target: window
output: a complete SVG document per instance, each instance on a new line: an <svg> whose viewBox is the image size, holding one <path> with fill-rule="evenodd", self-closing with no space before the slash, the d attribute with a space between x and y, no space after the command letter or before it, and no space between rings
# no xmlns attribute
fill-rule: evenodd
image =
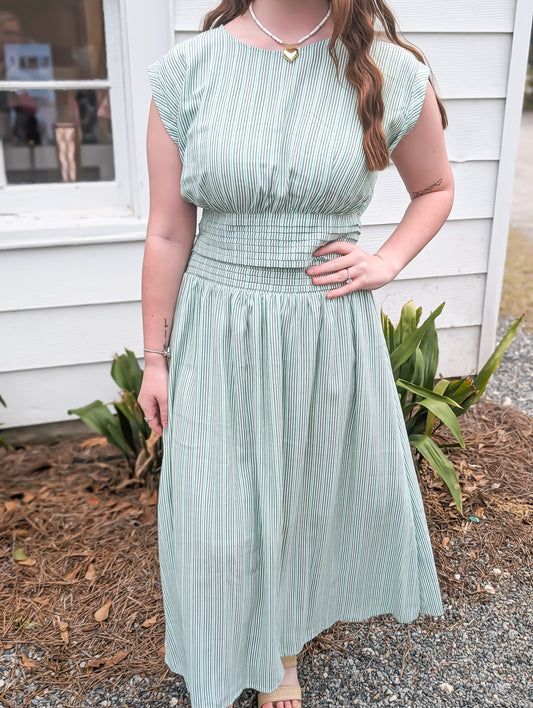
<svg viewBox="0 0 533 708"><path fill-rule="evenodd" d="M66 207L77 208L120 207L126 210L130 201L124 107L124 87L121 56L119 0L3 0L0 15L0 193L3 199L2 209L17 212Z"/></svg>

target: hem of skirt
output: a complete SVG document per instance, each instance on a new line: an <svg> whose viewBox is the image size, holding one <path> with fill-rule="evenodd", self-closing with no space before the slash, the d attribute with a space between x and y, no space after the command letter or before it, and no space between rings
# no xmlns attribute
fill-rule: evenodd
<svg viewBox="0 0 533 708"><path fill-rule="evenodd" d="M428 609L421 609L409 615L410 619L400 619L400 615L390 610L378 611L353 615L347 617L334 619L302 633L306 638L298 640L295 644L289 645L288 648L280 649L280 657L285 656L299 654L303 648L305 644L338 622L360 622L370 619L390 615L398 622L406 624L416 620L422 615L436 617L443 617L445 613L441 605L441 611L435 614ZM279 686L284 677L284 669L273 685L243 685L227 692L227 696L233 695L233 698L226 697L219 703L203 704L201 708L224 708L235 703L244 691L250 689L258 692L269 693ZM183 677L187 685L187 678L177 667L165 652L164 662L172 672Z"/></svg>

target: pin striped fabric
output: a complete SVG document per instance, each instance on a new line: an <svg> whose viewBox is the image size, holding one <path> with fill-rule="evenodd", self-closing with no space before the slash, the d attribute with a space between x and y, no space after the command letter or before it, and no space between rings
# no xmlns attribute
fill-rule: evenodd
<svg viewBox="0 0 533 708"><path fill-rule="evenodd" d="M343 75L347 52L338 41L339 81L325 40L303 45L294 64L286 61L279 50L260 49L237 39L222 25L176 45L147 69L153 96L165 128L179 148L183 166L180 194L203 209L199 231L182 279L174 313L169 360L169 426L163 432L164 452L158 503L159 554L165 617L165 663L185 680L193 708L226 708L247 688L269 693L281 683L285 672L280 657L298 653L306 642L337 621L357 621L389 612L400 622L410 622L420 614L442 615L442 603L424 509L378 313L370 291L355 291L330 300L324 295L341 284L316 284L304 268L340 255L315 256L312 251L328 241L358 242L362 213L370 201L377 175L366 171L354 90ZM390 151L412 128L421 112L429 70L404 49L376 40L372 56L384 74L385 130Z"/></svg>

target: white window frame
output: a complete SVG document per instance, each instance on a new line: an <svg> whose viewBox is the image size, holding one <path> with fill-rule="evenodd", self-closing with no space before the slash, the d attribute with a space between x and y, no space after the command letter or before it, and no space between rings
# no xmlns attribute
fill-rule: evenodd
<svg viewBox="0 0 533 708"><path fill-rule="evenodd" d="M0 81L0 89L45 88L57 89L80 88L109 88L112 128L115 177L112 181L8 185L2 182L5 167L0 163L0 222L3 216L14 217L30 226L37 219L44 226L43 221L68 219L68 213L87 216L85 223L90 226L91 217L98 221L100 234L103 220L109 217L111 222L121 232L125 231L117 222L117 218L146 219L148 210L147 175L145 160L145 136L150 94L146 71L147 66L174 43L173 4L171 0L151 0L149 5L143 0L103 0L104 21L108 76L106 80L54 81ZM77 232L78 242L91 233L91 228ZM2 246L2 233L10 225L0 226L0 249ZM0 150L0 162L3 161L3 150ZM31 240L35 246L35 236Z"/></svg>

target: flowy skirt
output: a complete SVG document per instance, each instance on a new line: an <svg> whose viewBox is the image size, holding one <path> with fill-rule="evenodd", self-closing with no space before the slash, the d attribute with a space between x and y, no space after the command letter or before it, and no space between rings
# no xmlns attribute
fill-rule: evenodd
<svg viewBox="0 0 533 708"><path fill-rule="evenodd" d="M420 614L443 615L443 607L422 499L377 308L371 292L360 290L330 300L324 296L337 285L315 285L302 268L243 265L214 259L193 251L183 276L174 314L169 365L169 424L163 433L163 456L158 505L159 556L165 617L165 663L185 679L193 708L227 708L246 687L265 692L274 690L284 678L281 656L297 654L308 641L338 621L357 621L390 612L400 623L414 620Z"/></svg>

